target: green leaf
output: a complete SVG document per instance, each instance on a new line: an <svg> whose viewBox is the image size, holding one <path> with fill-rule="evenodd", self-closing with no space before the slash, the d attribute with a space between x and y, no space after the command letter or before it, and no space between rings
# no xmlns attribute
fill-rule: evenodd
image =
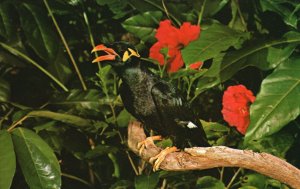
<svg viewBox="0 0 300 189"><path fill-rule="evenodd" d="M43 130L39 132L39 134L48 145L52 148L54 152L59 153L60 153L63 145L63 138L64 136L62 134L55 132L44 130Z"/></svg>
<svg viewBox="0 0 300 189"><path fill-rule="evenodd" d="M209 0L208 2L207 0L204 9L203 16L204 18L209 17L211 17L220 11L229 1L230 0ZM191 0L192 6L192 7L196 9L197 13L200 12L203 5L204 0L193 0L192 2Z"/></svg>
<svg viewBox="0 0 300 189"><path fill-rule="evenodd" d="M127 189L132 188L132 184L133 185L131 181L127 180L120 180L118 181L112 185L109 189Z"/></svg>
<svg viewBox="0 0 300 189"><path fill-rule="evenodd" d="M238 5L237 1L231 1L231 10L232 18L228 25L229 27L233 29L242 31L246 31L247 27L246 23L242 21L241 16L240 16L238 11L239 7L239 3Z"/></svg>
<svg viewBox="0 0 300 189"><path fill-rule="evenodd" d="M118 18L122 18L124 16L129 12L128 9L128 4L127 0L121 0L123 1L117 0L96 0L97 4L103 6L103 5L107 5L109 8L115 15L113 18L118 19Z"/></svg>
<svg viewBox="0 0 300 189"><path fill-rule="evenodd" d="M32 111L27 114L30 117L42 117L51 119L59 121L79 127L83 128L92 126L92 122L90 120L82 118L81 117L69 114L61 113L54 112L45 110L39 110L35 111Z"/></svg>
<svg viewBox="0 0 300 189"><path fill-rule="evenodd" d="M251 105L250 110L250 124L247 131L245 138L245 143L268 136L278 131L291 121L295 119L300 113L300 101L298 100L300 95L300 76L299 72L300 68L300 57L296 57L290 59L283 63L271 74L263 80L260 91L256 98L255 102Z"/></svg>
<svg viewBox="0 0 300 189"><path fill-rule="evenodd" d="M72 71L66 58L64 55L64 52L62 48L59 48L58 53L55 58L52 62L49 62L49 64L47 68L48 71L53 74L54 77L58 78L58 80L65 84L70 78L72 74Z"/></svg>
<svg viewBox="0 0 300 189"><path fill-rule="evenodd" d="M203 125L203 128L206 134L208 140L214 140L218 139L222 137L224 137L229 133L230 129L228 126L225 126L219 123L215 122L208 122L201 120L201 124Z"/></svg>
<svg viewBox="0 0 300 189"><path fill-rule="evenodd" d="M34 5L26 3L22 3L22 6L17 10L19 11L21 24L24 31L29 44L34 50L37 54L47 62L53 62L58 54L58 45L59 43L54 31L50 29L51 23L49 20L45 11L39 7L37 7Z"/></svg>
<svg viewBox="0 0 300 189"><path fill-rule="evenodd" d="M199 178L197 181L196 188L201 189L225 189L225 185L220 180L210 176L206 176Z"/></svg>
<svg viewBox="0 0 300 189"><path fill-rule="evenodd" d="M288 25L293 27L293 28L297 29L297 24L299 20L299 18L297 14L295 14L299 11L300 7L300 4L294 3L294 1L288 1L290 0L284 1L266 0L260 0L260 3L262 7L263 11L272 11L278 14L282 17L284 22Z"/></svg>
<svg viewBox="0 0 300 189"><path fill-rule="evenodd" d="M12 137L18 162L22 170L24 176L27 183L31 189L59 189L61 186L61 176L60 167L57 159L51 148L35 133L27 129L23 128L17 128L12 131Z"/></svg>
<svg viewBox="0 0 300 189"><path fill-rule="evenodd" d="M277 180L272 179L268 179L267 184L267 188L283 189L289 189L291 188L286 185L282 183L281 183Z"/></svg>
<svg viewBox="0 0 300 189"><path fill-rule="evenodd" d="M214 58L213 65L209 69L204 75L199 82L195 93L197 95L207 89L217 85L229 79L236 73L240 70L248 66L255 66L259 68L264 70L273 69L288 58L295 49L296 45L300 43L300 33L290 32L285 34L283 38L278 40L274 40L266 42L257 42L256 45L243 48L236 51L233 51L226 54L220 54L218 57Z"/></svg>
<svg viewBox="0 0 300 189"><path fill-rule="evenodd" d="M13 47L4 43L0 42L0 46L8 51L12 54L13 54L21 58L27 62L31 64L41 71L43 73L49 77L50 78L65 91L68 91L68 89L55 77L40 65L35 61L19 50L18 49L18 48Z"/></svg>
<svg viewBox="0 0 300 189"><path fill-rule="evenodd" d="M186 47L181 51L185 64L188 65L198 61L204 61L214 57L221 52L226 50L232 46L239 47L243 41L249 37L249 33L242 32L238 32L229 28L226 26L219 24L213 24L206 29L201 32L200 36L197 40L192 42Z"/></svg>
<svg viewBox="0 0 300 189"><path fill-rule="evenodd" d="M117 123L119 127L127 127L129 122L131 118L131 114L127 111L125 110L127 109L123 109L119 114L117 117Z"/></svg>
<svg viewBox="0 0 300 189"><path fill-rule="evenodd" d="M243 186L238 189L259 189L259 188L252 186Z"/></svg>
<svg viewBox="0 0 300 189"><path fill-rule="evenodd" d="M94 89L90 89L86 91L83 91L78 89L74 89L69 92L56 94L50 101L50 104L60 108L63 108L69 111L70 109L74 109L82 113L92 115L98 115L99 113L104 114L110 113L110 104L114 102L114 98L108 98L102 95L101 97L99 90ZM114 105L122 105L120 104L114 103L116 104Z"/></svg>
<svg viewBox="0 0 300 189"><path fill-rule="evenodd" d="M51 73L63 83L66 83L70 77L72 73L70 66L64 55L65 54L62 48L60 48L60 44L56 36L54 31L48 29L51 22L50 23L47 15L34 5L24 3L19 10L20 13L27 17L27 19L21 19L21 23L27 36L29 43L39 56L49 63L48 67L48 71ZM26 20L31 17L35 22L30 21ZM36 35L32 35L33 32Z"/></svg>
<svg viewBox="0 0 300 189"><path fill-rule="evenodd" d="M3 189L10 189L15 172L16 168L16 159L13 144L11 136L6 130L1 130L0 133L0 173L1 177L0 182L0 188Z"/></svg>
<svg viewBox="0 0 300 189"><path fill-rule="evenodd" d="M7 102L9 100L10 96L10 87L9 83L4 80L5 79L0 78L0 102Z"/></svg>
<svg viewBox="0 0 300 189"><path fill-rule="evenodd" d="M17 21L16 17L15 10L12 4L7 2L2 2L4 3L0 3L0 35L7 39L8 41L12 42L18 39L17 30Z"/></svg>
<svg viewBox="0 0 300 189"><path fill-rule="evenodd" d="M159 173L153 173L149 175L140 175L135 177L135 189L152 189L156 188L157 183L158 185L159 179Z"/></svg>
<svg viewBox="0 0 300 189"><path fill-rule="evenodd" d="M285 156L287 152L293 144L295 140L293 135L295 134L293 132L281 131L270 136L264 137L260 139L252 141L251 140L248 144L247 142L247 148L256 151L261 152L265 152L271 154L272 154L278 157L285 158Z"/></svg>
<svg viewBox="0 0 300 189"><path fill-rule="evenodd" d="M122 26L128 31L132 33L141 39L142 41L147 42L153 43L155 41L154 37L156 29L162 17L162 12L160 11L154 11L150 12L146 12L142 14L136 15L132 17L129 18L122 23Z"/></svg>
<svg viewBox="0 0 300 189"><path fill-rule="evenodd" d="M256 173L249 173L251 174L247 174L243 176L241 180L241 185L246 189L247 187L245 186L252 186L248 189L251 189L251 187L255 189L255 188L259 189L260 188L266 188L267 178L266 176Z"/></svg>
<svg viewBox="0 0 300 189"><path fill-rule="evenodd" d="M106 155L110 153L115 153L119 150L116 147L107 145L97 145L94 149L89 151L89 152L86 153L85 158L90 159L94 159L100 157L98 156Z"/></svg>

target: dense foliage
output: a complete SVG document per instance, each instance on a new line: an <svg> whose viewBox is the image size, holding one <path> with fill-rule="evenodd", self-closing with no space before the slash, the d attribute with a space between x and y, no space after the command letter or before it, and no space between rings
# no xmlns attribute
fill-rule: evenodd
<svg viewBox="0 0 300 189"><path fill-rule="evenodd" d="M192 104L193 109L199 116L211 144L270 153L284 159L300 168L299 145L300 119L300 58L299 51L300 35L298 23L300 16L298 0L161 0L40 0L1 0L0 5L0 173L0 189L19 188L44 189L123 188L226 188L288 188L286 185L249 170L234 168L221 168L209 171L177 172L152 172L150 165L146 164L127 149L126 142L127 124L132 117L124 108L118 93L118 87L121 82L109 65L90 63L95 57L89 52L97 44L125 40L135 45L144 59L150 63L153 72L177 86ZM155 35L160 22L165 20L171 20L173 27L180 28L185 21L201 27L200 36L175 49L182 57L185 67L169 73L164 65L149 58L149 49L158 41ZM250 124L245 135L239 133L234 126L225 122L221 113L223 92L231 85L245 85L256 97L250 108ZM168 48L163 48L159 51L168 60ZM190 70L190 65L196 62L201 62L196 68ZM165 140L160 145L170 145L170 140Z"/></svg>

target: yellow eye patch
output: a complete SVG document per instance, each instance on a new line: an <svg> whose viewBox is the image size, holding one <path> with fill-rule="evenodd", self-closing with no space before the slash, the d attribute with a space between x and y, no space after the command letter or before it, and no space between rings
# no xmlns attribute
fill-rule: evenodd
<svg viewBox="0 0 300 189"><path fill-rule="evenodd" d="M128 48L124 53L122 59L123 62L127 61L131 56L133 56L140 57L140 56L137 51L134 50L130 48Z"/></svg>

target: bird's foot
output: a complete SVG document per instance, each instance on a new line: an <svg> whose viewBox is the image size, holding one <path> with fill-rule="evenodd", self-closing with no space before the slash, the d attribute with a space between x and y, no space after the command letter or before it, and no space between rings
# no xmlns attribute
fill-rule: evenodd
<svg viewBox="0 0 300 189"><path fill-rule="evenodd" d="M155 156L150 158L149 161L152 165L153 163L153 171L157 171L159 169L160 165L168 154L178 151L178 149L174 146L172 147L168 147L163 150L158 154Z"/></svg>
<svg viewBox="0 0 300 189"><path fill-rule="evenodd" d="M147 148L148 145L153 144L154 146L154 141L161 140L162 140L162 137L159 135L155 136L147 137L146 139L142 141L137 144L137 148L139 149L139 155L141 155L144 149Z"/></svg>

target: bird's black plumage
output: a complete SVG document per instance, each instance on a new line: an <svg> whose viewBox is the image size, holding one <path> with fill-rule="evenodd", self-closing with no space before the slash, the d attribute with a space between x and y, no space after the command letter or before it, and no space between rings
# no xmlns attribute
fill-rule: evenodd
<svg viewBox="0 0 300 189"><path fill-rule="evenodd" d="M151 72L149 70L146 63L142 61L139 57L133 56L129 57L125 62L121 57L128 49L136 49L132 46L123 42L118 42L108 46L116 51L120 56L109 62L122 80L122 83L119 90L122 100L126 109L137 119L143 123L148 130L151 129L164 137L170 137L175 145L180 148L188 147L193 145L198 146L209 146L206 139L206 136L200 122L196 118L190 109L188 104L179 94L175 87L170 83L158 77Z"/></svg>

